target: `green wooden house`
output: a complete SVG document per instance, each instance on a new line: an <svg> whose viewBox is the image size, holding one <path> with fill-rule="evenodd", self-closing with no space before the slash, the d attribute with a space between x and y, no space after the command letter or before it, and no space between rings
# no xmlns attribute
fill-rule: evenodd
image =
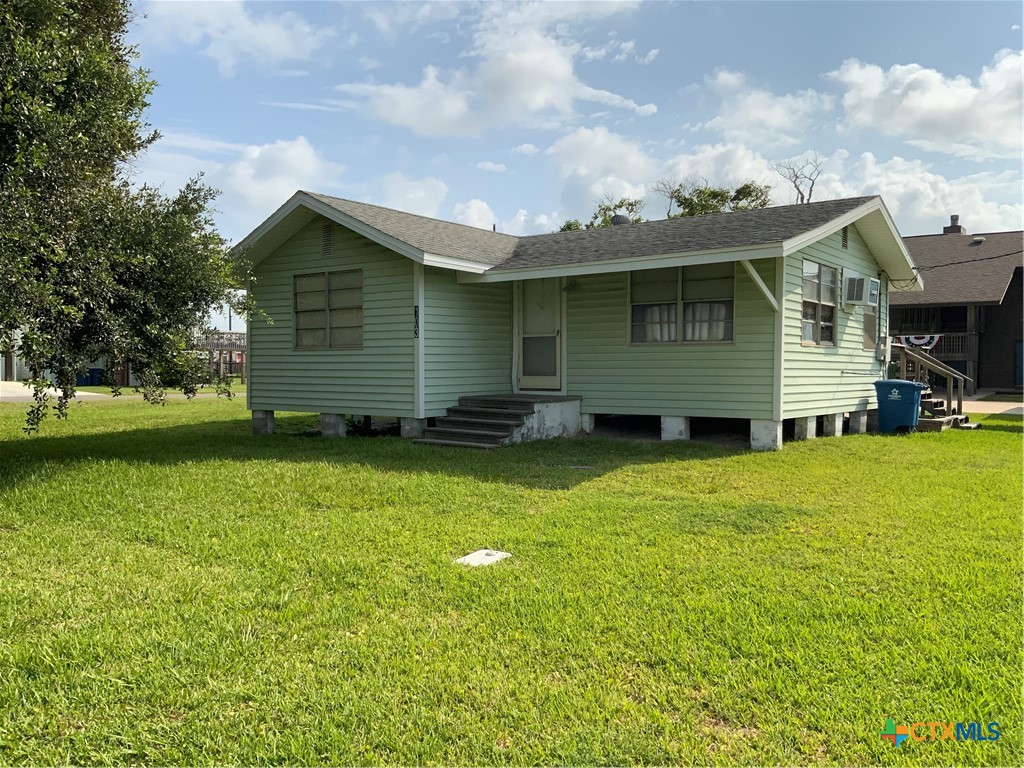
<svg viewBox="0 0 1024 768"><path fill-rule="evenodd" d="M454 444L485 445L587 431L604 415L660 416L663 439L688 439L693 418L749 420L751 448L778 449L788 419L796 437L841 433L846 415L850 431L863 431L876 404L873 384L884 372L889 282L921 285L911 259L880 197L865 197L542 235L517 237L318 194L298 192L238 245L236 251L253 272L249 290L267 317L250 323L247 396L256 432L273 432L274 411L317 412L325 434L344 434L344 416L398 417L404 436Z"/></svg>

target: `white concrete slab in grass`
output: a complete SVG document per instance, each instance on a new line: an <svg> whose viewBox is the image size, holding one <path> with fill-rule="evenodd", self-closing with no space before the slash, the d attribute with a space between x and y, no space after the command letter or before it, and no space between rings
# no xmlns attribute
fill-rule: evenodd
<svg viewBox="0 0 1024 768"><path fill-rule="evenodd" d="M511 557L511 553L488 549L480 549L455 560L454 563L471 566L484 566L491 565L509 557Z"/></svg>

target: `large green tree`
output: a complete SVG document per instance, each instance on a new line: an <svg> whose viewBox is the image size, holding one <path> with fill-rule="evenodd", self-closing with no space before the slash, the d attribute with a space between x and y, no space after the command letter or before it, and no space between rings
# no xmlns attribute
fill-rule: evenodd
<svg viewBox="0 0 1024 768"><path fill-rule="evenodd" d="M656 191L668 198L668 217L694 216L764 208L770 205L771 185L760 184L750 179L735 188L713 186L706 179L698 178L673 185L660 179L653 187ZM678 208L677 212L672 212L673 203Z"/></svg>
<svg viewBox="0 0 1024 768"><path fill-rule="evenodd" d="M36 428L48 409L42 378L51 376L60 392L57 415L65 415L78 373L87 360L130 361L150 400L161 401L163 381L175 380L191 395L197 380L196 362L185 352L215 305L238 302L233 291L232 264L224 240L216 233L209 211L215 192L196 179L172 196L129 183L128 164L156 138L143 118L155 82L135 64L137 53L124 39L132 11L129 0L6 0L0 7L0 347L14 345L35 378L36 403L29 412L28 429Z"/></svg>

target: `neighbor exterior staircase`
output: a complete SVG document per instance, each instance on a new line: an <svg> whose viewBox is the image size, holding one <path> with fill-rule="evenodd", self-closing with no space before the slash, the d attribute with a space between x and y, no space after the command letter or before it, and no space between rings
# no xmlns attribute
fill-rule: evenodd
<svg viewBox="0 0 1024 768"><path fill-rule="evenodd" d="M921 409L917 430L922 431L942 431L950 428L963 429L977 429L981 425L969 422L968 417L963 414L963 396L968 383L973 384L973 380L920 349L912 349L895 343L892 348L895 353L895 362L898 366L898 374L901 379L915 381L928 384L929 372L944 377L949 383L948 395L956 396L956 406L934 397L930 388L921 393Z"/></svg>

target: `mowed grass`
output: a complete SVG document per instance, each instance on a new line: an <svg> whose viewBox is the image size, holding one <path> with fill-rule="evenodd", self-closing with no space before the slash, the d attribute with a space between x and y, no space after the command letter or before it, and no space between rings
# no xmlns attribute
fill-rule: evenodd
<svg viewBox="0 0 1024 768"><path fill-rule="evenodd" d="M161 408L134 401L83 402L66 422L47 421L40 436L21 434L24 406L0 405L0 763L483 764L1021 764L1022 666L1021 419L989 416L982 431L818 439L762 455L711 444L560 440L483 452L430 448L391 438L329 440L300 434L253 437L240 400L174 401ZM888 716L903 726L919 721L999 721L1002 738L992 742L906 742L897 750L878 736ZM511 551L514 558L489 568L455 567L452 559L483 546ZM278 417L278 430L300 433L316 423L307 416Z"/></svg>

